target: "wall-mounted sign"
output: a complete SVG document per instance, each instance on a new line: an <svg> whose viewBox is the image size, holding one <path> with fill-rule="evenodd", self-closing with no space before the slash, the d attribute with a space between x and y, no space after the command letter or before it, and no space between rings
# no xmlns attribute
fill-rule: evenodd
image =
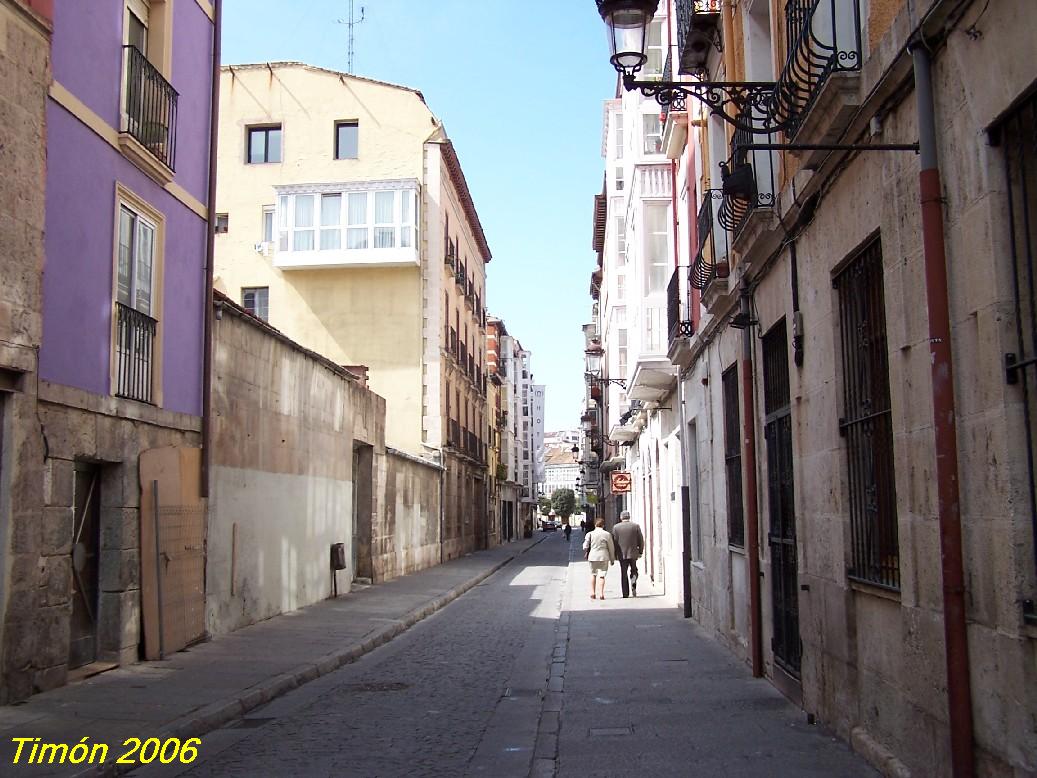
<svg viewBox="0 0 1037 778"><path fill-rule="evenodd" d="M629 472L625 471L613 471L611 474L611 491L616 494L621 493L627 493L631 491L631 476Z"/></svg>

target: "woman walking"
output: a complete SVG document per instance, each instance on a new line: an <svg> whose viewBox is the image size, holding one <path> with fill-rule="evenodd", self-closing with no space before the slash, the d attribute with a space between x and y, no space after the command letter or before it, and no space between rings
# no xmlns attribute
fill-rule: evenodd
<svg viewBox="0 0 1037 778"><path fill-rule="evenodd" d="M598 517L594 523L595 529L586 535L583 545L585 557L590 562L591 574L591 598L604 600L605 579L609 566L615 562L616 556L614 541L611 534L604 529L605 519Z"/></svg>

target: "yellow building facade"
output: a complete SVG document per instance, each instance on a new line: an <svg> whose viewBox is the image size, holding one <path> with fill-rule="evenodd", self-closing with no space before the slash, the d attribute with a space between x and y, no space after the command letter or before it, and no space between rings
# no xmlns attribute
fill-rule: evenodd
<svg viewBox="0 0 1037 778"><path fill-rule="evenodd" d="M479 545L476 534L485 527L485 264L491 255L458 159L444 128L417 90L296 63L264 63L223 67L221 83L215 287L305 347L365 375L371 389L386 399L386 445L445 466L441 539L447 559Z"/></svg>

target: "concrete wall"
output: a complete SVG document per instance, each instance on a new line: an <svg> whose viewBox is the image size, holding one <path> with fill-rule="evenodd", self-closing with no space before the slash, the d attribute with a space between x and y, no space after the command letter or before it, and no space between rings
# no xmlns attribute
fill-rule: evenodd
<svg viewBox="0 0 1037 778"><path fill-rule="evenodd" d="M210 630L216 635L329 597L333 588L329 557L331 543L346 543L347 561L353 557L353 445L367 445L383 456L385 400L362 387L341 368L300 347L232 305L221 305L214 332L213 443L207 571L207 607ZM339 591L347 592L356 572L350 560L350 569L338 573Z"/></svg>
<svg viewBox="0 0 1037 778"><path fill-rule="evenodd" d="M380 481L384 486L382 501L374 521L373 544L373 578L375 582L387 580L435 565L440 562L440 494L443 468L394 450L389 450L383 460L384 476Z"/></svg>

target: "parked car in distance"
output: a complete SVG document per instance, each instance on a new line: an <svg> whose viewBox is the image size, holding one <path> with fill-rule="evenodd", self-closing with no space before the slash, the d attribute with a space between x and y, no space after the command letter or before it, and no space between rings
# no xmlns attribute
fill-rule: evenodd
<svg viewBox="0 0 1037 778"><path fill-rule="evenodd" d="M547 518L541 518L541 530L546 532L547 531L556 531L559 527L558 522L553 519Z"/></svg>

